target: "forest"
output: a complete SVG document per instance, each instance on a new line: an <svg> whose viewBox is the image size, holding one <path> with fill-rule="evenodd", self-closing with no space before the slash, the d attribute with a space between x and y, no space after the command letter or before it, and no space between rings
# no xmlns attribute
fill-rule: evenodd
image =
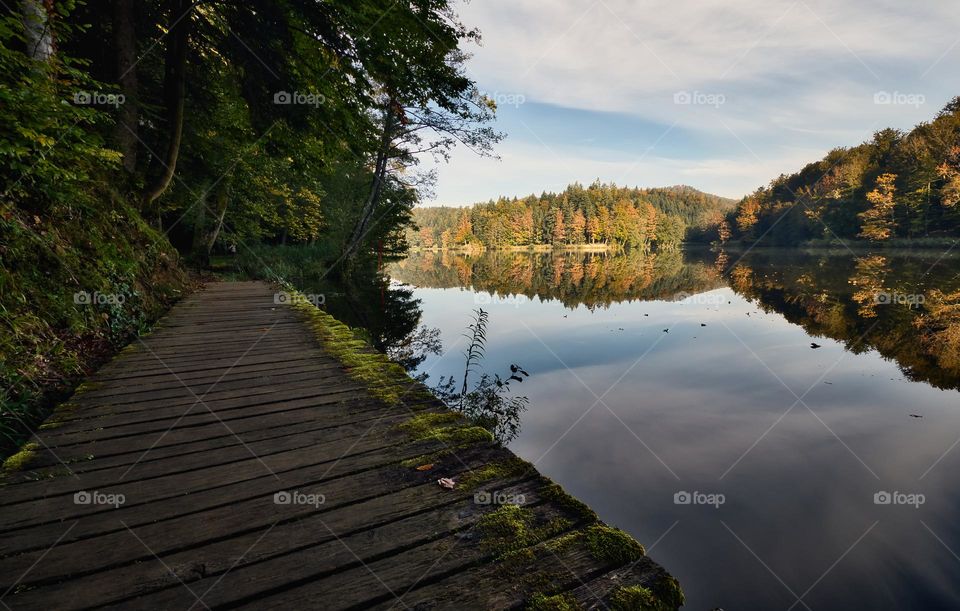
<svg viewBox="0 0 960 611"><path fill-rule="evenodd" d="M871 140L854 147L833 149L822 160L809 164L794 174L780 176L741 200L710 238L724 242L729 240L776 245L795 245L803 243L863 241L875 244L950 245L960 233L960 98L955 98L931 121L922 123L908 132L888 128L877 132Z"/></svg>
<svg viewBox="0 0 960 611"><path fill-rule="evenodd" d="M26 0L6 6L0 17L0 170L4 187L0 203L0 344L0 399L4 414L0 435L10 443L27 428L41 399L51 399L152 323L188 289L187 267L203 268L217 253L257 257L261 245L302 245L335 276L369 264L371 251L404 252L404 225L433 175L416 167L425 154L442 160L457 143L485 156L502 136L489 126L497 109L466 74L467 47L479 42L479 32L462 23L448 0L395 3L385 16L382 3L366 0L334 0L322 2L143 0L96 2ZM261 274L273 280L277 276L264 264Z"/></svg>
<svg viewBox="0 0 960 611"><path fill-rule="evenodd" d="M412 215L416 226L408 230L407 240L412 246L426 249L477 246L492 248L544 245L570 245L599 244L648 250L654 247L659 250L675 250L689 234L702 233L719 224L735 202L685 186L646 189L621 187L597 181L587 187L574 182L561 193L544 193L523 198L502 198L468 207L417 207Z"/></svg>

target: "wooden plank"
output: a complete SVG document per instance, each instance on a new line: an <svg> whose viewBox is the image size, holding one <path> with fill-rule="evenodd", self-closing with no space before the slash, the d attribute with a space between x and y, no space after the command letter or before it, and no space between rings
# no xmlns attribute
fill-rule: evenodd
<svg viewBox="0 0 960 611"><path fill-rule="evenodd" d="M62 523L79 520L65 542L120 530L122 522L129 526L151 523L230 504L238 504L270 495L285 488L311 485L366 471L362 479L379 481L376 471L404 459L419 456L428 444L395 448L388 452L371 451L396 446L397 438L389 439L373 434L358 438L338 440L328 445L341 452L312 458L309 452L291 451L209 468L143 481L115 484L105 488L88 490L79 482L78 491L123 495L125 502L120 507L76 504L72 493L3 508L5 532L0 532L0 556L29 551L35 543L62 531ZM335 496L343 487L341 482L327 486ZM28 515L15 519L8 517L18 511ZM188 499L182 498L185 487L191 491ZM427 451L439 449L437 444L432 444Z"/></svg>
<svg viewBox="0 0 960 611"><path fill-rule="evenodd" d="M165 377L160 380L136 378L123 379L116 381L123 386L109 385L86 394L85 400L105 404L117 404L127 402L142 397L174 396L193 393L200 394L218 387L229 388L231 384L267 376L311 372L321 375L339 370L335 366L318 364L309 358L293 358L275 361L246 368L240 365L234 367L226 366L218 370L204 372L200 375L185 379L172 370L167 372Z"/></svg>
<svg viewBox="0 0 960 611"><path fill-rule="evenodd" d="M346 469L338 461L328 473L329 465L314 466L278 481L262 477L262 484L245 501L237 502L237 493L233 490L207 492L211 496L222 494L222 498L209 498L213 507L197 513L182 514L174 518L157 521L147 508L129 508L128 516L141 512L134 524L120 521L125 510L122 506L112 518L100 517L99 522L108 532L99 536L76 540L74 529L88 528L94 517L51 526L44 539L44 547L0 559L0 586L5 592L25 567L34 566L20 585L44 584L151 559L157 555L190 549L234 536L255 532L276 523L293 522L313 514L351 506L361 501L384 496L415 485L429 483L435 487L438 472L419 472L393 464L355 473ZM275 492L296 490L305 495L324 495L325 503L319 508L312 505L284 505L273 502ZM479 467L487 462L487 456L474 452L458 461L450 460L450 467L438 473L451 476L470 467ZM149 549L137 544L124 522L148 545ZM423 450L439 449L440 444L424 444ZM2 544L3 554L13 547L4 539ZM357 522L358 514L349 511L351 521ZM61 542L51 550L48 545L59 538ZM189 502L194 503L201 496L191 494ZM250 487L249 482L237 488Z"/></svg>
<svg viewBox="0 0 960 611"><path fill-rule="evenodd" d="M324 609L357 607L390 591L403 592L420 578L441 566L455 570L489 557L490 553L475 542L479 539L474 529L480 519L498 509L496 505L478 504L466 493L447 492L445 496L457 497L458 501L373 528L349 534L334 532L325 522L310 531L318 541L307 547L265 559L260 555L256 564L244 557L230 572L208 573L205 578L189 583L189 588L173 587L151 595L123 602L126 608L185 608L197 602L192 592L202 596L202 603L211 607L233 606L246 601L255 601L269 606L274 599L287 601L296 608L310 608L318 600L326 599L329 592L337 592L336 599L325 602ZM544 524L563 515L555 507L539 504L537 482L526 481L504 486L505 493L524 496L537 523Z"/></svg>
<svg viewBox="0 0 960 611"><path fill-rule="evenodd" d="M283 385L278 385L273 388L283 388L285 392L276 391L271 394L260 394L227 402L209 402L202 394L192 398L191 402L175 407L150 410L111 410L97 416L60 422L56 427L48 429L46 438L53 443L58 443L57 437L78 432L108 429L113 426L162 421L182 416L189 407L202 401L201 411L211 411L220 414L239 407L281 402L299 398L318 397L328 393L358 387L349 380L344 380L342 376L321 378L308 378L309 384L297 389L301 392L292 392Z"/></svg>
<svg viewBox="0 0 960 611"><path fill-rule="evenodd" d="M248 408L221 410L214 412L206 408L203 401L197 401L179 416L161 420L129 423L108 428L67 433L49 438L51 448L58 448L77 443L84 443L114 439L121 439L143 434L168 431L174 424L179 431L214 423L221 424L239 419L261 416L268 413L281 412L307 408L316 408L357 398L362 387L355 383L335 386L328 392L315 397L294 401L267 403L263 402Z"/></svg>
<svg viewBox="0 0 960 611"><path fill-rule="evenodd" d="M177 474L196 469L203 469L233 463L250 458L251 454L262 457L292 450L311 448L317 453L325 451L337 452L330 444L371 434L384 427L394 427L406 420L408 415L391 412L376 411L370 418L336 427L327 427L298 431L294 434L278 438L272 438L224 447L214 447L201 451L186 453L182 452L156 460L140 462L98 470L87 474L82 480L71 477L62 477L26 483L5 488L0 503L0 508L63 494L72 494L78 490L91 488L98 489L114 486L121 482L140 481ZM360 451L362 446L355 448L347 447L353 451Z"/></svg>
<svg viewBox="0 0 960 611"><path fill-rule="evenodd" d="M600 557L583 540L584 529L597 526L589 513L557 496L554 486L532 470L487 485L525 496L528 527L540 533L519 564L505 564L474 528L498 507L475 502L472 489L439 487L437 478L476 475L495 461L513 460L511 452L485 441L451 449L440 439L414 440L399 426L419 410L445 410L438 400L416 395L389 406L373 396L309 333L301 312L272 302L276 289L259 282L214 283L180 302L153 332L105 366L36 439L41 447L25 472L4 478L0 507L0 591L9 590L3 605L29 609L224 607L353 609L386 607L519 608L536 592L561 593L585 608L605 607L621 583L659 588L669 575L646 557L630 565ZM277 504L274 494L324 495L324 503ZM76 502L77 492L124 500L116 506ZM435 463L430 471L413 468L424 459Z"/></svg>

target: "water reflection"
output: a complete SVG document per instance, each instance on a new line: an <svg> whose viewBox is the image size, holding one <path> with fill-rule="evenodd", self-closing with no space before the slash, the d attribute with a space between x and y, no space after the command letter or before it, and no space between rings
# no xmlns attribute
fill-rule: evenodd
<svg viewBox="0 0 960 611"><path fill-rule="evenodd" d="M898 362L907 377L943 388L960 388L960 280L955 257L865 254L858 256L766 250L746 254L704 251L682 254L678 252L658 254L624 253L616 254L568 251L540 253L491 251L478 255L438 252L417 253L389 267L390 276L402 283L429 288L466 288L496 296L558 301L569 308L584 306L589 309L638 300L675 299L727 286L746 299L757 302L765 312L776 312L813 335L839 340L854 354L874 349Z"/></svg>
<svg viewBox="0 0 960 611"><path fill-rule="evenodd" d="M650 554L681 578L690 608L945 609L960 607L960 486L952 475L960 466L960 371L956 366L960 280L955 258L887 252L861 255L760 251L637 257L591 253L486 253L473 257L448 253L417 254L389 268L394 281L411 285L425 324L439 330L446 354L429 354L416 370L435 376L456 373L462 363L457 347L467 315L478 303L490 303L490 362L521 361L537 383L528 388L531 405L513 449L595 508L605 520L628 530L653 549ZM926 495L922 506L874 503L876 493L885 491ZM722 506L673 503L679 492L725 495ZM524 301L490 298L522 294Z"/></svg>
<svg viewBox="0 0 960 611"><path fill-rule="evenodd" d="M957 357L957 338L960 333L959 299L960 281L955 257L877 254L849 256L762 252L752 253L732 268L729 285L741 295L757 302L767 311L779 313L788 320L800 325L811 335L828 337L842 342L850 352L859 353L874 349L884 356L895 360L909 379L927 382L939 388L960 388L960 369Z"/></svg>
<svg viewBox="0 0 960 611"><path fill-rule="evenodd" d="M682 292L701 292L722 286L722 280L707 262L685 263L680 251L656 255L644 254L635 251L613 255L602 252L561 251L554 253L489 251L477 256L446 252L417 254L391 266L390 274L399 281L419 286L438 288L467 287L473 290L504 296L522 295L530 299L557 300L568 307L585 306L591 309L625 301L670 298Z"/></svg>
<svg viewBox="0 0 960 611"><path fill-rule="evenodd" d="M438 329L421 325L422 313L420 303L411 288L392 283L385 272L371 264L361 268L349 279L334 279L321 270L316 270L312 273L303 273L293 279L294 284L304 293L323 295L325 311L352 327L364 329L374 347L384 352L410 372L414 372L430 354L440 354L441 348Z"/></svg>

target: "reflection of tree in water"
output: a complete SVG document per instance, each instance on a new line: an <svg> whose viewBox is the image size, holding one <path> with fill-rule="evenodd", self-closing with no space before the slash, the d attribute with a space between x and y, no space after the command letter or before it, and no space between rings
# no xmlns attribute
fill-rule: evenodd
<svg viewBox="0 0 960 611"><path fill-rule="evenodd" d="M422 313L420 300L415 298L410 286L392 284L387 276L373 266L367 266L354 273L349 279L331 279L321 273L308 277L301 273L295 285L304 292L324 295L325 309L333 316L349 325L366 331L372 344L410 372L414 372L429 354L441 354L440 330L420 324ZM517 365L511 365L509 373L502 375L485 373L480 365L485 350L487 315L481 308L469 328L470 351L461 385L454 382L453 378L442 378L432 391L449 406L465 415L478 425L488 429L498 442L507 443L519 435L521 415L528 405L527 397L510 394L511 382L516 383L528 376L527 372ZM469 265L448 259L446 263L456 265L457 277L468 277L473 273ZM416 378L425 383L428 376L423 372Z"/></svg>
<svg viewBox="0 0 960 611"><path fill-rule="evenodd" d="M371 265L360 271L356 272L350 279L336 282L326 277L302 278L297 287L308 293L324 294L325 298L325 309L336 318L353 327L358 327L366 330L374 347L384 352L408 371L413 371L431 354L441 354L440 330L420 325L422 313L419 299L414 299L412 288L391 284L388 277Z"/></svg>
<svg viewBox="0 0 960 611"><path fill-rule="evenodd" d="M875 318L877 314L877 307L884 290L884 278L889 271L887 258L877 255L857 257L855 274L849 280L850 284L856 288L852 296L853 300L859 304L858 314L864 318Z"/></svg>
<svg viewBox="0 0 960 611"><path fill-rule="evenodd" d="M488 251L477 255L454 254L448 252L415 254L391 267L390 272L394 278L413 285L440 288L467 287L500 295L523 295L531 299L556 299L568 306L606 307L616 302L644 299L667 299L681 292L701 292L722 286L722 282L711 267L701 262L685 264L680 251L653 254L634 251L616 254L578 251L529 252Z"/></svg>
<svg viewBox="0 0 960 611"><path fill-rule="evenodd" d="M948 294L936 289L926 294L925 313L916 320L915 324L920 331L924 347L929 354L933 355L939 367L960 378L960 290Z"/></svg>
<svg viewBox="0 0 960 611"><path fill-rule="evenodd" d="M717 273L724 273L727 269L729 262L729 256L726 251L721 249L717 254L716 258L714 262L714 268Z"/></svg>
<svg viewBox="0 0 960 611"><path fill-rule="evenodd" d="M848 350L859 353L874 349L887 358L894 359L907 378L928 383L939 388L960 388L960 279L951 271L957 261L949 260L931 266L931 260L922 257L806 255L793 251L789 255L752 253L737 264L729 275L730 286L739 294L758 303L763 310L777 312L815 336L824 336L843 342ZM921 295L926 301L920 307L898 301L897 296Z"/></svg>

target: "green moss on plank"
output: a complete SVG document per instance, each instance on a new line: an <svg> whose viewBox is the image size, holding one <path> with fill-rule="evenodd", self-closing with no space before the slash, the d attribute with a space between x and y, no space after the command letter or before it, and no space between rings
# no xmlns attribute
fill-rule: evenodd
<svg viewBox="0 0 960 611"><path fill-rule="evenodd" d="M548 595L538 592L531 597L526 607L526 611L578 611L582 608L573 597L566 593L562 594Z"/></svg>
<svg viewBox="0 0 960 611"><path fill-rule="evenodd" d="M643 546L625 532L619 529L607 526L601 523L596 523L548 542L545 547L553 553L557 553L576 545L585 545L592 556L598 561L608 566L624 566L641 558L646 554Z"/></svg>
<svg viewBox="0 0 960 611"><path fill-rule="evenodd" d="M10 456L4 461L3 466L4 472L9 473L23 471L26 466L35 455L39 449L39 445L35 442L29 442L22 447L18 452Z"/></svg>
<svg viewBox="0 0 960 611"><path fill-rule="evenodd" d="M492 462L470 471L459 480L460 487L469 490L473 489L489 481L508 478L534 472L534 467L527 462L515 456L511 456L504 459Z"/></svg>
<svg viewBox="0 0 960 611"><path fill-rule="evenodd" d="M643 557L646 553L643 546L627 533L619 529L600 524L594 524L587 528L585 532L586 541L591 554L598 560L612 565L619 566L631 563Z"/></svg>
<svg viewBox="0 0 960 611"><path fill-rule="evenodd" d="M403 399L418 399L423 397L423 389L409 377L401 366L389 360L387 356L374 350L367 342L362 331L353 329L312 305L304 296L290 287L285 287L293 295L292 306L306 316L309 326L327 351L344 365L349 376L364 385L372 395L391 405L399 404Z"/></svg>
<svg viewBox="0 0 960 611"><path fill-rule="evenodd" d="M677 609L685 603L685 596L677 579L669 574L664 574L656 583L650 586L650 589L661 605L658 609L665 611Z"/></svg>
<svg viewBox="0 0 960 611"><path fill-rule="evenodd" d="M94 391L102 388L104 384L102 382L88 381L82 383L75 388L75 393L81 393Z"/></svg>
<svg viewBox="0 0 960 611"><path fill-rule="evenodd" d="M544 477L547 483L542 487L540 491L541 496L546 500L554 503L574 515L580 520L587 522L595 522L599 521L599 517L591 508L581 501L573 497L565 491L557 484Z"/></svg>
<svg viewBox="0 0 960 611"><path fill-rule="evenodd" d="M535 552L530 548L571 527L572 523L564 518L557 518L540 525L536 525L536 516L531 509L517 505L503 505L479 520L477 528L481 536L481 546L487 551L493 554L494 558L506 562L510 567L535 562Z"/></svg>
<svg viewBox="0 0 960 611"><path fill-rule="evenodd" d="M449 445L467 445L473 443L489 442L493 441L493 436L489 431L481 427L470 425L464 417L454 412L429 412L416 415L397 426L409 434L414 441L439 441Z"/></svg>
<svg viewBox="0 0 960 611"><path fill-rule="evenodd" d="M497 556L533 545L537 542L533 537L533 525L535 516L530 509L516 505L503 505L480 519L477 528L481 535L481 544L484 549L491 551Z"/></svg>
<svg viewBox="0 0 960 611"><path fill-rule="evenodd" d="M621 587L617 588L610 597L609 602L609 608L613 611L658 611L661 607L654 595L650 590L642 586L634 585L635 586Z"/></svg>

